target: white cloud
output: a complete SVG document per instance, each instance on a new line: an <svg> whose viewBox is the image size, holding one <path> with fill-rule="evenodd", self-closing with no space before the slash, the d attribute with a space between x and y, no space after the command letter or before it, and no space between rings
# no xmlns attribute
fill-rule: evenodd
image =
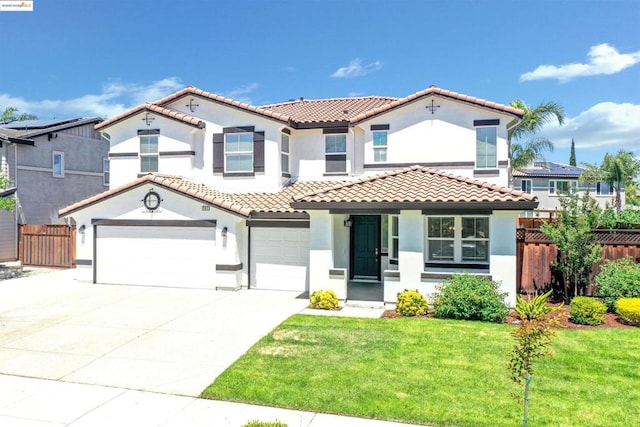
<svg viewBox="0 0 640 427"><path fill-rule="evenodd" d="M34 114L43 119L97 116L104 117L112 117L140 104L155 101L185 86L174 76L148 84L130 83L113 80L103 85L99 94L89 94L74 98L53 100L49 99L41 100L27 100L7 94L0 94L0 107L12 106L18 108L20 112Z"/></svg>
<svg viewBox="0 0 640 427"><path fill-rule="evenodd" d="M254 82L249 84L229 91L221 94L221 95L232 99L241 102L248 104L252 104L251 98L248 96L258 88L259 84Z"/></svg>
<svg viewBox="0 0 640 427"><path fill-rule="evenodd" d="M534 71L526 72L520 76L520 80L524 81L546 79L556 79L562 82L566 82L574 78L588 76L605 74L606 75L614 74L634 65L640 62L640 51L625 54L621 54L616 48L605 43L590 47L588 55L589 59L589 63L572 63L559 66L549 65L540 65Z"/></svg>
<svg viewBox="0 0 640 427"><path fill-rule="evenodd" d="M354 77L363 76L379 70L382 68L382 64L379 60L366 65L362 65L360 59L355 59L350 61L348 66L341 67L331 75L331 77L338 78L350 78Z"/></svg>
<svg viewBox="0 0 640 427"><path fill-rule="evenodd" d="M546 125L537 136L545 137L553 141L555 146L559 148L569 146L573 137L577 148L590 149L601 149L613 153L621 149L631 151L640 156L640 105L625 103L618 104L611 102L604 102L595 105L573 118L568 118L562 127L555 123Z"/></svg>

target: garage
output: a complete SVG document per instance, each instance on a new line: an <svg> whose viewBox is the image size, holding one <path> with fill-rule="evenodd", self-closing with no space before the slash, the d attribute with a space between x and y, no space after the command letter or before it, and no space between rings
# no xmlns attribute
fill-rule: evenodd
<svg viewBox="0 0 640 427"><path fill-rule="evenodd" d="M95 224L95 250L94 279L95 283L195 288L215 289L215 221L178 221L104 220Z"/></svg>
<svg viewBox="0 0 640 427"><path fill-rule="evenodd" d="M260 228L256 227L251 229L251 287L259 289L287 290L304 292L308 291L309 275L309 228Z"/></svg>

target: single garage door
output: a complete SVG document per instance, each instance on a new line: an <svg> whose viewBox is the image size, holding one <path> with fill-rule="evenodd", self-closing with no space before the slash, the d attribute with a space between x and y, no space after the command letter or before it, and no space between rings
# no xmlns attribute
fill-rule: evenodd
<svg viewBox="0 0 640 427"><path fill-rule="evenodd" d="M196 288L215 288L215 227L153 226L125 226L97 225L95 276L97 283Z"/></svg>
<svg viewBox="0 0 640 427"><path fill-rule="evenodd" d="M308 290L309 270L309 230L300 228L251 228L251 262L252 288L265 289L290 290L303 292Z"/></svg>

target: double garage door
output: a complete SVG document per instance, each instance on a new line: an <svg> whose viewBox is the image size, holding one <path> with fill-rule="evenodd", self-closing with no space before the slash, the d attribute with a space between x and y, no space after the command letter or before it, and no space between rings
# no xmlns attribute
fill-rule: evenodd
<svg viewBox="0 0 640 427"><path fill-rule="evenodd" d="M215 288L215 227L161 226L128 226L98 225L96 229L95 252L95 279L96 283L197 288Z"/></svg>
<svg viewBox="0 0 640 427"><path fill-rule="evenodd" d="M308 290L309 274L309 229L303 228L251 228L251 264L252 288L299 291L303 292Z"/></svg>

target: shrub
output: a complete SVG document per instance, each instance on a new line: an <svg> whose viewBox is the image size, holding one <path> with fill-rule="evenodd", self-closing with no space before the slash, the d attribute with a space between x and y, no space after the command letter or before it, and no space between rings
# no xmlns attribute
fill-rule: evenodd
<svg viewBox="0 0 640 427"><path fill-rule="evenodd" d="M426 298L416 290L405 290L402 292L398 293L397 297L396 312L403 316L418 316L426 314L428 307L428 303Z"/></svg>
<svg viewBox="0 0 640 427"><path fill-rule="evenodd" d="M591 297L578 296L573 298L570 304L570 319L573 323L585 325L599 325L603 323L607 308L605 304L599 300Z"/></svg>
<svg viewBox="0 0 640 427"><path fill-rule="evenodd" d="M485 277L463 274L453 276L443 284L436 287L439 291L434 300L434 317L486 321L499 323L504 322L508 313L508 309L504 301L506 294L500 292L498 283L492 281Z"/></svg>
<svg viewBox="0 0 640 427"><path fill-rule="evenodd" d="M602 266L600 271L595 277L595 282L597 286L597 296L601 297L609 310L613 312L615 309L615 303L620 298L635 298L640 297L640 265L635 263L633 259L629 258L624 258L612 261L606 261Z"/></svg>
<svg viewBox="0 0 640 427"><path fill-rule="evenodd" d="M516 304L515 311L522 320L541 320L548 316L551 312L560 310L563 306L563 303L558 307L553 307L548 305L548 299L551 295L553 291L548 291L547 293L541 294L535 294L533 298L526 300L519 295L516 298Z"/></svg>
<svg viewBox="0 0 640 427"><path fill-rule="evenodd" d="M338 298L333 290L319 290L313 292L310 297L310 307L316 309L335 310L338 306Z"/></svg>
<svg viewBox="0 0 640 427"><path fill-rule="evenodd" d="M630 325L636 326L640 326L640 298L622 298L617 301L616 306L616 311L622 320L626 323Z"/></svg>
<svg viewBox="0 0 640 427"><path fill-rule="evenodd" d="M242 427L288 427L288 425L282 422L278 421L260 421L254 420L256 421L251 421L243 425Z"/></svg>

